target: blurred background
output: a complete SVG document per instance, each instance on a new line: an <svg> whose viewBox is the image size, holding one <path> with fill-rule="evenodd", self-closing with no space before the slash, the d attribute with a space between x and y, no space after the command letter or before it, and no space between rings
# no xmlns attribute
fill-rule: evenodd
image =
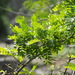
<svg viewBox="0 0 75 75"><path fill-rule="evenodd" d="M18 15L19 11L20 8L22 8L22 4L25 0L2 0L0 1L0 41L5 41L5 38L7 38L7 35L9 35L13 33L11 32L10 25L11 23L14 24L15 20L14 20L16 16ZM13 20L14 20L14 21Z"/></svg>

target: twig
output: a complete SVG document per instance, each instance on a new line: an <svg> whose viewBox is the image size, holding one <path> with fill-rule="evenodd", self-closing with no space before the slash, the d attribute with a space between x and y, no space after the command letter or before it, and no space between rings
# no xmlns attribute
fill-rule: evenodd
<svg viewBox="0 0 75 75"><path fill-rule="evenodd" d="M14 58L18 63L22 65L22 63L14 56L13 55Z"/></svg>
<svg viewBox="0 0 75 75"><path fill-rule="evenodd" d="M38 55L29 60L25 63L23 64L25 65L23 65L17 70L15 75L19 75L17 74L29 63L38 56L41 54L38 54Z"/></svg>
<svg viewBox="0 0 75 75"><path fill-rule="evenodd" d="M69 52L69 56L70 56L68 61L67 64L70 63L71 59L72 61L71 56ZM65 75L66 75L66 73L68 69L69 68L66 68L64 74Z"/></svg>
<svg viewBox="0 0 75 75"><path fill-rule="evenodd" d="M20 12L14 12L16 11L9 10L0 6L0 9L4 10L17 15L21 15L26 16L24 15L30 16L30 14L23 14L25 13L18 11Z"/></svg>
<svg viewBox="0 0 75 75"><path fill-rule="evenodd" d="M38 19L40 20L36 22L48 21L50 21L46 18L42 18L44 19Z"/></svg>

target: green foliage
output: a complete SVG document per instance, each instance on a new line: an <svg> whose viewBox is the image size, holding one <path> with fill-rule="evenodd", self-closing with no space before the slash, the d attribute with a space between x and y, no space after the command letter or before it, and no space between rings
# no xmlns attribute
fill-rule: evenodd
<svg viewBox="0 0 75 75"><path fill-rule="evenodd" d="M3 55L10 55L9 51L6 49L2 47L0 47L0 54Z"/></svg>
<svg viewBox="0 0 75 75"><path fill-rule="evenodd" d="M24 74L31 75L36 75L33 71L33 67L31 71L29 71L25 68L24 67L23 72L18 73L20 74ZM34 69L35 69L35 68L34 67Z"/></svg>
<svg viewBox="0 0 75 75"><path fill-rule="evenodd" d="M23 74L32 75L36 75L34 71L36 68L38 64L37 62L36 65L35 63L30 71L25 68L21 69L24 71L20 72L19 73L19 74Z"/></svg>
<svg viewBox="0 0 75 75"><path fill-rule="evenodd" d="M49 60L51 56L50 55L54 52L59 52L57 51L63 49L61 48L62 46L62 41L60 44L60 41L64 40L61 37L62 36L65 37L64 39L67 39L66 38L64 35L63 33L65 29L66 30L67 27L64 25L64 29L63 28L63 26L60 31L60 25L57 24L56 26L52 25L47 25L49 26L45 28L46 25L42 25L42 24L37 22L37 20L39 20L38 18L36 21L36 17L37 18L34 14L31 19L32 19L31 24L32 26L31 27L27 25L28 24L23 21L25 21L24 17L21 17L21 19L19 18L18 17L17 22L20 24L21 28L20 28L17 26L11 26L13 31L15 32L15 35L14 35L9 38L13 38L13 39L15 42L16 47L18 51L18 54L22 56L26 56L25 55L30 59L38 55L40 59L41 58L47 58L45 59L49 58ZM55 15L51 16L55 18L57 15ZM53 22L51 17L52 24L54 21ZM50 16L49 19L50 21ZM48 27L51 26L50 28ZM57 26L57 30L56 28ZM18 22L19 21L21 22ZM62 32L62 35L61 34ZM59 39L60 37L60 40Z"/></svg>
<svg viewBox="0 0 75 75"><path fill-rule="evenodd" d="M31 17L31 21L30 25L32 26L27 25L27 22L26 24L24 16L21 16L17 17L16 22L19 23L19 24L21 28L20 28L17 26L11 26L13 31L15 34L15 35L10 37L10 38L14 37L13 38L15 42L16 48L18 49L18 53L19 55L24 56L26 55L29 59L33 58L33 57L38 55L40 57L38 58L43 58L47 59L48 58L50 59L51 56L50 55L55 52L58 53L59 50L61 50L63 45L66 44L72 44L70 43L75 41L73 38L74 38L74 35L73 35L75 31L74 28L73 22L70 21L71 20L72 16L70 14L69 16L66 14L73 13L69 10L68 11L67 5L65 6L66 3L60 3L62 4L55 5L57 6L53 8L54 13L57 13L54 11L59 11L58 14L49 14L47 20L43 21L39 21L41 20L37 17L39 16L34 15ZM58 7L61 7L62 11L58 9L60 8ZM68 20L68 18L70 19L69 21L71 22L68 22L67 18ZM69 37L73 36L72 37L72 38ZM72 8L68 8L70 9ZM71 24L73 25L70 25Z"/></svg>
<svg viewBox="0 0 75 75"><path fill-rule="evenodd" d="M68 63L67 66L64 67L72 70L75 71L75 64L73 63Z"/></svg>
<svg viewBox="0 0 75 75"><path fill-rule="evenodd" d="M74 10L75 6L73 5L69 5L69 2L62 2L54 7L52 10L52 12L49 12L49 6L48 8L49 2L49 0L43 0L35 1L31 0L30 2L29 0L25 2L24 5L29 5L25 8L30 10L34 9L34 13L31 17L30 23L27 23L26 18L23 16L19 16L16 18L16 22L18 23L20 27L11 25L12 30L15 34L11 36L8 37L13 40L14 40L14 46L15 44L14 48L9 51L10 54L16 58L21 62L22 62L23 58L28 57L29 61L28 63L37 57L40 58L41 58L45 59L45 63L47 63L48 61L48 63L52 61L52 55L55 54L56 54L63 49L65 44L74 44L75 40L75 25L74 18L75 14ZM26 74L30 74L34 73L32 72L36 67L35 65L30 72L25 68L23 67L22 66L21 71L22 69L24 70ZM72 66L73 65L70 65L68 66L65 67L68 68L70 67L73 71ZM72 0L68 0L71 1L72 3Z"/></svg>

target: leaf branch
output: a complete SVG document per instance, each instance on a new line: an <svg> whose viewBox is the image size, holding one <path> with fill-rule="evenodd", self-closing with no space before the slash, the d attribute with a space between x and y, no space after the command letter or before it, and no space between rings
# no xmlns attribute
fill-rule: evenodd
<svg viewBox="0 0 75 75"><path fill-rule="evenodd" d="M28 64L34 59L40 55L39 53L38 55L29 60L25 63L17 70L15 75L19 75L17 74Z"/></svg>

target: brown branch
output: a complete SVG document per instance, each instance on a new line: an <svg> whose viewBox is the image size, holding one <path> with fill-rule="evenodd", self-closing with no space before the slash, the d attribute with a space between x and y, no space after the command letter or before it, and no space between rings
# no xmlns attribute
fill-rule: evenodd
<svg viewBox="0 0 75 75"><path fill-rule="evenodd" d="M69 55L70 56L68 61L67 64L71 62L71 60L73 60L71 57L70 52ZM66 75L68 68L66 68L64 74L65 75Z"/></svg>
<svg viewBox="0 0 75 75"><path fill-rule="evenodd" d="M17 74L29 63L34 59L32 59L28 61L22 66L17 70L15 75L19 75Z"/></svg>
<svg viewBox="0 0 75 75"><path fill-rule="evenodd" d="M68 69L69 68L66 68L64 74L65 75L66 75L66 73ZM71 59L70 57L67 63L67 64L70 63Z"/></svg>
<svg viewBox="0 0 75 75"><path fill-rule="evenodd" d="M19 75L17 74L28 64L34 59L41 54L38 54L38 55L29 60L25 63L17 70L15 75Z"/></svg>

